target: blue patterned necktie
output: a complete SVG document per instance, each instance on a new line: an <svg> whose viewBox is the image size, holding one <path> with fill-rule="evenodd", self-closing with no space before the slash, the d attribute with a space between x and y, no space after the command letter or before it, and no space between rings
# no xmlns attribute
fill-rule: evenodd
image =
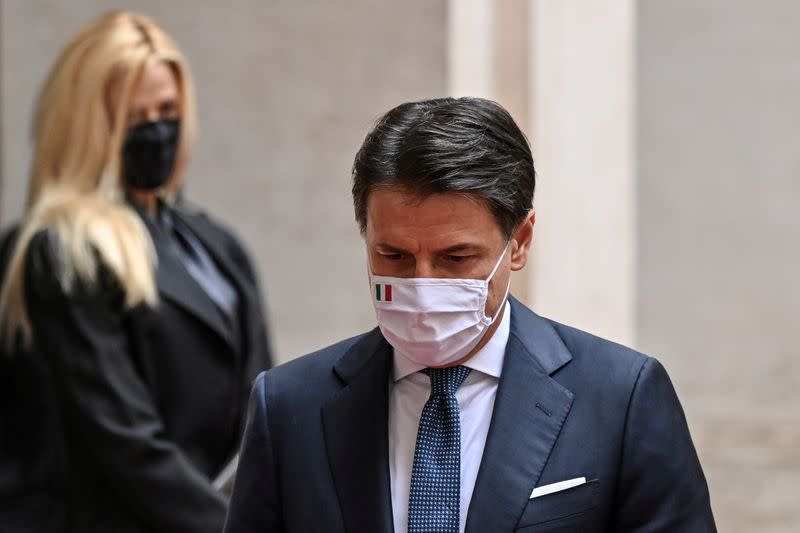
<svg viewBox="0 0 800 533"><path fill-rule="evenodd" d="M418 431L411 480L408 519L408 533L458 533L460 516L460 410L455 393L470 372L469 368L460 366L445 368L433 368L422 370L431 378L431 394L422 411Z"/></svg>

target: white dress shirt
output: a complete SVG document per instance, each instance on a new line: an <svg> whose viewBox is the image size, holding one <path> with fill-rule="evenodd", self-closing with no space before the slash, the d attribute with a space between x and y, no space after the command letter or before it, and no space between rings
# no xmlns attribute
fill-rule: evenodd
<svg viewBox="0 0 800 533"><path fill-rule="evenodd" d="M473 369L456 393L461 413L461 466L459 531L464 532L467 514L482 457L491 419L510 329L510 306L507 301L501 321L489 342L462 365ZM392 505L395 533L406 533L408 525L408 507L412 469L416 444L417 431L422 410L430 395L430 378L419 371L426 367L411 361L395 350L393 360L393 373L389 396L388 431Z"/></svg>

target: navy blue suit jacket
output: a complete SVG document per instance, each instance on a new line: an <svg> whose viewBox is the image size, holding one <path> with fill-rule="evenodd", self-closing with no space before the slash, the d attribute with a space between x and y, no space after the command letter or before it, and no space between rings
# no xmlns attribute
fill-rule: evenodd
<svg viewBox="0 0 800 533"><path fill-rule="evenodd" d="M512 298L511 328L489 433L467 517L467 533L584 531L588 532L715 532L707 486L680 404L665 370L656 360L589 334L543 319ZM253 391L240 464L225 531L229 533L284 532L341 532L388 533L393 530L388 459L387 410L393 351L377 329L260 374ZM534 487L585 476L586 485L529 500Z"/></svg>

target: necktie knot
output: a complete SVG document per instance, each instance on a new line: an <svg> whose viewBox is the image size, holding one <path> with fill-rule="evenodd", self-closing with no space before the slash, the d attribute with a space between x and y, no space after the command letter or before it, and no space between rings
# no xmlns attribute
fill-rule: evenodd
<svg viewBox="0 0 800 533"><path fill-rule="evenodd" d="M457 390L462 384L470 372L470 368L459 365L459 366L440 368L427 368L422 371L431 378L431 395L454 395Z"/></svg>

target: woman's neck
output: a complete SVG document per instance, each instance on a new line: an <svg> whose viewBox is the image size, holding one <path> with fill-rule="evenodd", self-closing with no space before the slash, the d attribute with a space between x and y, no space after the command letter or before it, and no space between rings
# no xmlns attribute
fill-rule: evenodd
<svg viewBox="0 0 800 533"><path fill-rule="evenodd" d="M136 203L141 208L151 215L155 216L157 214L158 202L158 198L155 192L129 189L127 192L129 199Z"/></svg>

